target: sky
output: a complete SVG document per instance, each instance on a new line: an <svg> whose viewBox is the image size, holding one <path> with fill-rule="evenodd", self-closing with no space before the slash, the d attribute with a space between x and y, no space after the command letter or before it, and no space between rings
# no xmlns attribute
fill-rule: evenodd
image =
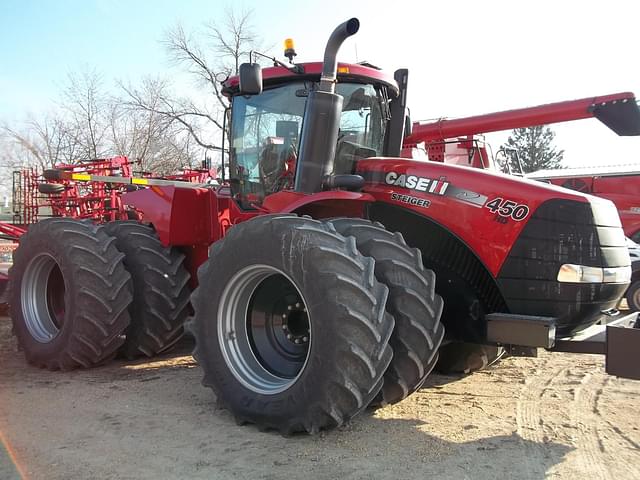
<svg viewBox="0 0 640 480"><path fill-rule="evenodd" d="M321 60L326 40L336 25L356 15L361 21L360 31L345 43L338 56L342 62L368 61L392 72L398 68L409 68L409 103L413 120L465 116L624 91L640 92L640 59L639 54L640 0L576 1L431 1L325 0L321 2L261 2L249 0L232 2L235 9L252 9L255 28L273 48L266 53L282 57L282 41L289 36L296 40L297 61ZM202 95L198 87L176 75L176 67L169 62L161 41L167 30L179 23L189 32L201 32L205 21L224 21L228 2L197 0L0 0L0 121L18 125L30 114L37 116L52 108L70 73L89 68L101 72L107 86L118 80L135 83L146 75L166 75L180 79L179 89ZM557 148L564 149L566 166L640 164L640 137L621 138L594 119L553 126ZM508 132L486 136L495 149L508 137Z"/></svg>

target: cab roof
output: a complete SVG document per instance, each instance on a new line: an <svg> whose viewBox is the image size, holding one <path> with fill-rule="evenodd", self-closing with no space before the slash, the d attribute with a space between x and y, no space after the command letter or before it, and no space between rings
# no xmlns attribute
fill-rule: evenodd
<svg viewBox="0 0 640 480"><path fill-rule="evenodd" d="M338 82L348 82L382 84L388 87L389 93L391 97L397 96L399 92L399 88L397 83L393 77L373 65L362 63L356 64L338 63ZM268 67L262 69L263 84L266 88L281 83L285 83L293 81L302 81L306 80L319 81L323 65L320 61L311 63L302 63L297 65L304 69L304 73L298 74L280 66ZM223 93L229 97L237 93L239 85L239 76L232 76L223 82Z"/></svg>

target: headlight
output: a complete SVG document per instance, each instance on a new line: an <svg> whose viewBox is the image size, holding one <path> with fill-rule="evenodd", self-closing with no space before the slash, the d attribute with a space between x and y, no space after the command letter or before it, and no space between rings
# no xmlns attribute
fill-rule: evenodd
<svg viewBox="0 0 640 480"><path fill-rule="evenodd" d="M631 279L631 266L621 267L595 267L570 264L563 264L560 268L557 277L557 282L572 283L628 283Z"/></svg>

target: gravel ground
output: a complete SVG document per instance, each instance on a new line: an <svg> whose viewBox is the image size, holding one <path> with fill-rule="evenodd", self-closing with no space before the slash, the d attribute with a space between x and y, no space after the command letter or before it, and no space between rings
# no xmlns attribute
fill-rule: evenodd
<svg viewBox="0 0 640 480"><path fill-rule="evenodd" d="M0 318L0 479L25 478L40 479L244 479L308 478L319 479L422 479L438 476L457 479L540 478L640 479L640 417L636 412L640 394L640 383L606 376L603 372L603 360L597 356L543 353L536 359L508 358L488 370L465 377L432 375L424 388L400 404L364 414L343 428L313 436L302 435L286 438L248 426L237 427L228 411L216 409L214 396L200 384L201 372L190 355L191 343L186 339L173 354L150 361L128 362L117 361L101 368L63 373L47 372L27 365L11 337L9 319Z"/></svg>

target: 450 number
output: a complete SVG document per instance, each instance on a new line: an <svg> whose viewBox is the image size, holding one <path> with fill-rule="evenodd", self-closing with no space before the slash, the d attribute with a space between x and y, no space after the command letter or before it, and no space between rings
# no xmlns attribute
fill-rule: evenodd
<svg viewBox="0 0 640 480"><path fill-rule="evenodd" d="M529 213L529 207L523 204L519 204L511 200L506 200L501 197L498 197L485 203L485 208L487 208L493 213L497 213L501 216L511 218L516 221L520 221L526 218Z"/></svg>

